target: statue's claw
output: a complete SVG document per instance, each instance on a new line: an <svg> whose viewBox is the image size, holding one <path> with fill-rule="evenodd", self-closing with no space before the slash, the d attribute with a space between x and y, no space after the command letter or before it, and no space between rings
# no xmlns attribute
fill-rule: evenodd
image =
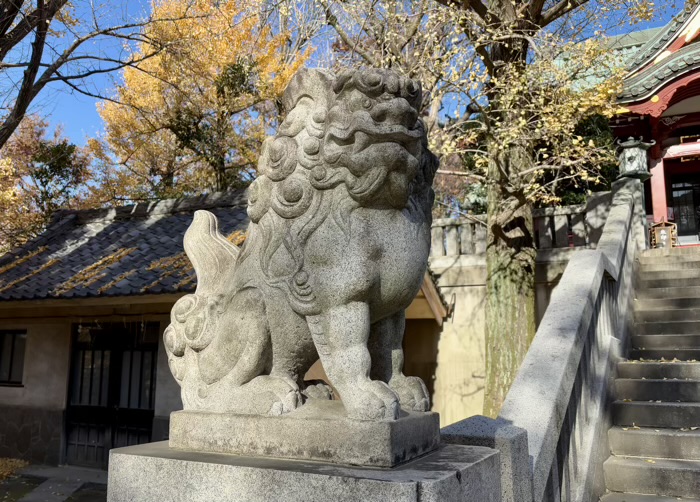
<svg viewBox="0 0 700 502"><path fill-rule="evenodd" d="M424 412L429 410L429 395L426 387L423 381L417 377L409 377L402 375L393 377L388 384L398 395L402 407L409 410Z"/></svg>
<svg viewBox="0 0 700 502"><path fill-rule="evenodd" d="M345 396L341 396L345 404L348 416L348 418L360 420L394 420L398 418L399 406L399 402L397 394L384 382L366 379L360 382L349 391Z"/></svg>
<svg viewBox="0 0 700 502"><path fill-rule="evenodd" d="M290 378L264 375L256 378L248 384L255 388L255 392L259 395L267 395L269 398L269 409L267 414L277 416L288 413L300 407L303 403L303 398L298 385Z"/></svg>
<svg viewBox="0 0 700 502"><path fill-rule="evenodd" d="M334 391L330 386L323 382L318 380L314 380L305 382L306 386L302 393L307 399L324 400L332 400L334 395Z"/></svg>

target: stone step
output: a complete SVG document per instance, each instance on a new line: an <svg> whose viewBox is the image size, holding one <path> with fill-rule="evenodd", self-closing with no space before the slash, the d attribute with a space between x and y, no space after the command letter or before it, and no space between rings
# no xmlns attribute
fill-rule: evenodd
<svg viewBox="0 0 700 502"><path fill-rule="evenodd" d="M635 323L635 334L640 335L675 334L700 334L700 321L685 321L680 320L676 321L646 322Z"/></svg>
<svg viewBox="0 0 700 502"><path fill-rule="evenodd" d="M660 379L666 378L691 379L696 379L700 380L700 363L684 362L672 363L628 361L622 361L617 364L618 376L621 378L637 378Z"/></svg>
<svg viewBox="0 0 700 502"><path fill-rule="evenodd" d="M693 321L700 322L700 307L696 308L676 308L654 309L642 309L635 305L634 314L635 321L638 323L659 322L688 321Z"/></svg>
<svg viewBox="0 0 700 502"><path fill-rule="evenodd" d="M633 348L638 349L673 349L677 348L684 349L700 349L700 334L655 334L653 335L636 335L631 337L631 343Z"/></svg>
<svg viewBox="0 0 700 502"><path fill-rule="evenodd" d="M607 432L612 455L623 456L648 457L693 460L700 460L700 428L694 430L690 428L680 429L666 429L619 427L613 427Z"/></svg>
<svg viewBox="0 0 700 502"><path fill-rule="evenodd" d="M642 251L639 257L640 263L644 263L664 261L687 260L700 256L700 247L696 246L686 246L684 247L677 247L669 249L651 249Z"/></svg>
<svg viewBox="0 0 700 502"><path fill-rule="evenodd" d="M646 259L640 262L639 272L642 274L653 272L673 271L681 269L700 269L700 255L692 255L690 256L676 257L663 260L650 260Z"/></svg>
<svg viewBox="0 0 700 502"><path fill-rule="evenodd" d="M639 277L638 288L642 290L653 288L684 288L697 286L700 281L700 272L693 271L689 271L683 274L681 273L671 275L667 275L664 277L652 278L644 276Z"/></svg>
<svg viewBox="0 0 700 502"><path fill-rule="evenodd" d="M683 287L671 285L666 287L647 288L639 287L636 290L636 297L639 299L667 299L686 298L695 299L700 298L700 286L694 285Z"/></svg>
<svg viewBox="0 0 700 502"><path fill-rule="evenodd" d="M623 493L609 493L600 498L600 502L677 502L680 500L676 497L665 497L654 495L631 494ZM700 502L700 500L694 499L679 499L683 502Z"/></svg>
<svg viewBox="0 0 700 502"><path fill-rule="evenodd" d="M675 268L675 267L669 270L657 271L640 271L638 278L642 281L652 281L672 279L693 279L700 280L700 267L688 268Z"/></svg>
<svg viewBox="0 0 700 502"><path fill-rule="evenodd" d="M662 359L668 361L687 361L691 362L700 360L700 349L632 349L630 352L629 359L633 359L649 361L661 361Z"/></svg>
<svg viewBox="0 0 700 502"><path fill-rule="evenodd" d="M612 405L614 425L623 426L633 426L659 428L688 428L700 425L700 403L695 402L691 403L661 402L662 403L633 401L632 402L616 401Z"/></svg>
<svg viewBox="0 0 700 502"><path fill-rule="evenodd" d="M700 401L700 380L658 380L624 379L618 378L615 382L617 400L646 401L679 402L691 402Z"/></svg>
<svg viewBox="0 0 700 502"><path fill-rule="evenodd" d="M653 312L683 310L687 309L700 310L700 288L676 288L682 290L679 297L674 297L670 294L664 294L659 298L639 298L635 299L634 306L635 312L643 312L648 311ZM692 292L684 291L687 289L692 289ZM689 293L690 296L681 296ZM691 296L695 293L699 296ZM649 290L655 292L660 290Z"/></svg>
<svg viewBox="0 0 700 502"><path fill-rule="evenodd" d="M611 491L636 493L672 497L697 497L700 492L700 461L661 459L650 459L634 457L618 457L612 456L604 464L604 471L607 490Z"/></svg>

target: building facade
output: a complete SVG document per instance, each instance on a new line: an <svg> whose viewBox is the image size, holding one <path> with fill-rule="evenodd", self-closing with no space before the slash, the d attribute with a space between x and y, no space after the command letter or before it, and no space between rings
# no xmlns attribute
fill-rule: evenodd
<svg viewBox="0 0 700 502"><path fill-rule="evenodd" d="M650 222L668 221L676 224L680 244L700 244L700 43L700 7L685 9L662 29L647 33L651 35L631 59L630 70L625 79L623 91L619 99L620 109L611 123L614 133L621 142L631 138L640 139L651 145L648 151L652 177L646 184L645 199Z"/></svg>
<svg viewBox="0 0 700 502"><path fill-rule="evenodd" d="M169 323L170 308L182 295L193 292L197 280L182 247L182 239L196 209L206 209L218 216L220 232L235 243L242 241L248 222L244 192L234 192L105 210L63 211L39 238L0 258L0 457L17 457L44 464L66 464L105 468L111 448L167 439L170 412L182 408L179 388L169 370L161 335ZM420 291L407 311L407 372L424 377L430 384L434 365L421 347L437 334L448 312L431 276L427 274ZM307 378L323 377L323 369L317 366Z"/></svg>

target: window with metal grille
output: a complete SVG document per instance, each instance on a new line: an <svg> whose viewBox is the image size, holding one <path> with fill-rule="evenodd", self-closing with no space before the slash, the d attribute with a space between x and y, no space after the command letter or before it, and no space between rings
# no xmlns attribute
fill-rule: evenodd
<svg viewBox="0 0 700 502"><path fill-rule="evenodd" d="M0 331L0 385L20 385L22 381L27 333L23 331Z"/></svg>

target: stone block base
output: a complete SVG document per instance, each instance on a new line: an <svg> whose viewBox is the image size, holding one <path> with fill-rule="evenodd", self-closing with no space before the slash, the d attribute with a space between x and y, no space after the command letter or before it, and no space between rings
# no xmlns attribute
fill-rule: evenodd
<svg viewBox="0 0 700 502"><path fill-rule="evenodd" d="M312 401L292 413L280 416L239 415L197 411L179 411L171 414L169 444L171 448L192 451L226 453L246 456L314 460L339 464L381 467L392 467L418 457L436 449L440 443L439 416L435 413L405 413L398 420L374 422L350 420L345 417L342 403L338 401Z"/></svg>
<svg viewBox="0 0 700 502"><path fill-rule="evenodd" d="M223 454L180 451L168 448L166 441L110 450L108 493L107 502L149 502L161 500L171 502L453 502L496 502L500 500L499 453L489 448L455 445L446 445L423 457L391 469L349 467L317 462L245 457Z"/></svg>

